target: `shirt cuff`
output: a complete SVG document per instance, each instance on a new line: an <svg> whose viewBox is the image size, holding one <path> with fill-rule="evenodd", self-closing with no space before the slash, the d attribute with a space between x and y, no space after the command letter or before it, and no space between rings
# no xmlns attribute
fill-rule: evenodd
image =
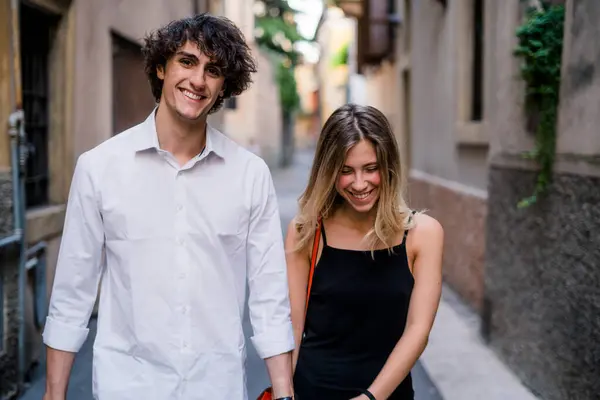
<svg viewBox="0 0 600 400"><path fill-rule="evenodd" d="M253 336L251 340L259 356L264 359L289 352L295 348L295 344L292 325L291 322L280 326L269 327L268 330L258 335Z"/></svg>
<svg viewBox="0 0 600 400"><path fill-rule="evenodd" d="M50 317L47 317L43 335L44 344L51 348L69 352L78 352L87 338L90 329L71 325L60 322Z"/></svg>

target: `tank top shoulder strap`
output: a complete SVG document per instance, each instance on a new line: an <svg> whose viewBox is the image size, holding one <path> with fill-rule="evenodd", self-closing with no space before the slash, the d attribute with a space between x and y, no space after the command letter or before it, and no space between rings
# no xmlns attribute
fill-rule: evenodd
<svg viewBox="0 0 600 400"><path fill-rule="evenodd" d="M402 244L404 244L406 241L408 234L409 230L407 228L404 233ZM413 217L416 213L416 210L412 210L411 215L409 217L409 221L410 223Z"/></svg>
<svg viewBox="0 0 600 400"><path fill-rule="evenodd" d="M321 234L323 241L323 246L324 248L327 247L327 242L326 237L324 224L322 219L320 222L320 226Z"/></svg>

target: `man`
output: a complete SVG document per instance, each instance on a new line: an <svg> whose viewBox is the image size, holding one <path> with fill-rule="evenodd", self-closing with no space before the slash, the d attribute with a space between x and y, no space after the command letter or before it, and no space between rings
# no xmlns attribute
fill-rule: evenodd
<svg viewBox="0 0 600 400"><path fill-rule="evenodd" d="M265 359L275 398L292 399L291 352L294 346L287 289L287 280L278 207L269 170L262 160L207 125L207 116L220 108L225 98L241 93L249 87L255 64L241 32L229 20L204 14L173 22L145 38L146 70L158 107L146 120L78 157L69 198L64 231L47 321L43 337L48 349L46 400L64 400L74 356L86 339L88 321L94 305L98 284L102 276L97 335L94 346L94 397L101 400L246 399L245 348L242 326L246 281L250 287L249 308L254 334L252 341L259 355Z"/></svg>

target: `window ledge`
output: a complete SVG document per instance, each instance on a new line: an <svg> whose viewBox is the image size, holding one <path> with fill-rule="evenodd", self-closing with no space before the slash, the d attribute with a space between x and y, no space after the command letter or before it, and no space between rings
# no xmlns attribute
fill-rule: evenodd
<svg viewBox="0 0 600 400"><path fill-rule="evenodd" d="M26 212L26 231L27 243L33 243L60 235L63 229L66 207L65 203L60 205L51 205L33 209Z"/></svg>
<svg viewBox="0 0 600 400"><path fill-rule="evenodd" d="M468 146L487 147L490 145L485 122L460 122L455 125L455 138L458 145Z"/></svg>
<svg viewBox="0 0 600 400"><path fill-rule="evenodd" d="M67 0L30 0L29 2L38 7L44 10L47 10L55 14L63 14L67 12L69 8L71 1Z"/></svg>

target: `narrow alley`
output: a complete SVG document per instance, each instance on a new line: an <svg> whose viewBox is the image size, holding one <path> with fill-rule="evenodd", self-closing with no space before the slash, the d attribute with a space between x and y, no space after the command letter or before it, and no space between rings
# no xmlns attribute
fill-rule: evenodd
<svg viewBox="0 0 600 400"><path fill-rule="evenodd" d="M440 257L428 262L425 247L435 247L435 236L427 234L414 255L420 265L442 267L442 294L426 347L412 371L416 400L595 400L599 398L600 322L600 141L598 136L600 89L599 0L0 0L0 311L0 400L42 400L46 384L44 330L62 322L73 328L66 313L49 306L50 295L60 304L62 288L82 285L75 277L86 275L90 263L79 269L68 255L58 262L61 249L76 248L77 260L91 259L84 245L72 243L70 221L90 226L88 217L66 219L76 164L81 155L109 140L145 120L158 104L181 102L198 113L187 117L207 122L240 145L260 156L270 168L276 189L283 233L296 213L298 198L306 184L317 140L323 132L335 132L335 150L347 149L343 164L353 170L350 154L357 144L337 142L353 129L330 130L329 117L346 104L374 107L383 114L398 146L401 171L385 167L387 144L376 152L378 188L385 169L406 177L402 190L410 209L423 210L442 225L444 234ZM143 212L156 193L170 197L158 179L150 195L128 196L124 191L144 180L133 179L115 187L114 201L99 201L77 209L91 211L100 203L104 234L125 225L152 222ZM97 320L92 316L89 335L74 360L67 400L92 400L92 362ZM253 400L269 381L266 368L251 342L252 329L247 310L242 325L247 344L246 377L249 400ZM342 306L354 313L362 304L346 306L361 293L387 294L379 285L369 291L362 279L353 277ZM132 164L109 164L116 169L106 179L89 179L94 195L106 200L104 183L127 174ZM180 291L158 278L145 299L163 299ZM175 199L179 227L212 225L205 220L191 222L185 202ZM193 292L206 295L213 281L179 273L177 283L193 282ZM378 145L383 124L369 130L355 120L361 136ZM429 282L419 266L412 275L421 287ZM340 283L349 263L339 263L342 267L330 282ZM86 304L68 293L64 307ZM324 158L322 172L343 161ZM237 175L227 174L209 183L216 186ZM146 214L160 216L165 207L160 203ZM146 306L154 323L161 307ZM132 395L148 400L159 396L154 385L149 395ZM234 208L214 202L228 218ZM362 339L360 346L369 349L377 340ZM334 311L323 326L342 319ZM163 138L180 129L163 126ZM180 303L182 315L199 316ZM338 187L344 182L343 169L336 171ZM110 298L123 301L133 289ZM185 328L185 334L198 340L197 331ZM165 313L177 318L170 301ZM106 223L113 209L118 222ZM206 187L194 180L192 192ZM74 332L87 323L79 317ZM184 246L178 254L196 254ZM70 330L53 336L68 339ZM167 64L181 67L179 76ZM165 272L161 262L152 271ZM175 217L165 215L168 228ZM229 294L230 286L214 291ZM130 263L147 267L147 260ZM205 33L214 32L219 44ZM189 54L203 62L189 62ZM392 320L382 316L382 327ZM203 317L198 326L210 326Z"/></svg>

